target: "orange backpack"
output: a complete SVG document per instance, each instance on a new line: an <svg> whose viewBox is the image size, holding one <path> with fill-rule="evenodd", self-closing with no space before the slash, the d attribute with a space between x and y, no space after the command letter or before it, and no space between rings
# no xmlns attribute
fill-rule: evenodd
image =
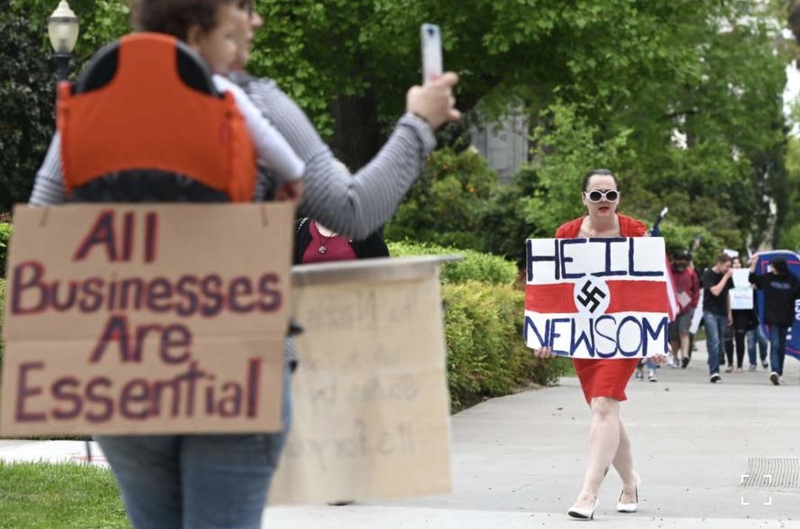
<svg viewBox="0 0 800 529"><path fill-rule="evenodd" d="M66 188L73 201L221 201L252 202L256 178L256 154L243 118L230 93L220 94L215 88L207 66L190 48L173 37L151 33L141 33L127 36L101 49L75 84L63 82L58 86L57 123L61 138L62 171Z"/></svg>

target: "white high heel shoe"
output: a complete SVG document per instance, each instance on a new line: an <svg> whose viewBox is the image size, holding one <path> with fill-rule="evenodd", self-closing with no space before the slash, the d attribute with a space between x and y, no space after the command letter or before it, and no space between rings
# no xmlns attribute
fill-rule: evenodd
<svg viewBox="0 0 800 529"><path fill-rule="evenodd" d="M634 473L636 480L635 499L635 503L625 503L621 502L623 494L621 492L620 498L617 505L617 511L621 513L633 513L637 512L638 508L639 496L639 488L641 484L641 480L640 476L636 471Z"/></svg>
<svg viewBox="0 0 800 529"><path fill-rule="evenodd" d="M599 504L599 497L590 508L580 508L574 507L570 508L567 514L571 517L580 520L588 521L593 519L594 513L597 508Z"/></svg>

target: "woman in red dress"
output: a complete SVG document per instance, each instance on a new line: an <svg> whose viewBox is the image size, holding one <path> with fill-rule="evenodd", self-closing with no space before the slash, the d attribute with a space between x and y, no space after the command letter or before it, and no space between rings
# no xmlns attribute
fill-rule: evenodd
<svg viewBox="0 0 800 529"><path fill-rule="evenodd" d="M620 402L626 400L625 388L638 363L638 359L573 359L575 369L587 402L591 408L592 416L589 441L589 458L582 489L575 503L568 511L569 516L580 519L592 519L598 504L599 488L610 466L614 466L623 481L623 488L617 506L618 512L636 512L638 505L638 475L634 469L630 440L620 416ZM588 173L584 180L582 200L588 211L588 215L563 224L556 232L556 238L579 238L630 237L647 236L647 229L644 223L617 213L620 195L617 179L610 170L599 169ZM548 358L552 356L550 348L544 348L533 352L537 357Z"/></svg>

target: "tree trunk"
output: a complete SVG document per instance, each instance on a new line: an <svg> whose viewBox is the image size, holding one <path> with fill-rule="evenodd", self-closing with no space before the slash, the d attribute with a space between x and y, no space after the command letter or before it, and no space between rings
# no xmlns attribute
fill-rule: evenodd
<svg viewBox="0 0 800 529"><path fill-rule="evenodd" d="M377 153L383 143L383 139L378 120L377 101L373 90L369 89L363 96L342 96L331 104L331 113L334 120L334 134L330 144L336 156L344 162L351 171L356 171L368 163Z"/></svg>

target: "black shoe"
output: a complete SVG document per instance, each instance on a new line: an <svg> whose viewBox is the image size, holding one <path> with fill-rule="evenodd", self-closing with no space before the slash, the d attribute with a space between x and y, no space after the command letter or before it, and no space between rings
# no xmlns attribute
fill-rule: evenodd
<svg viewBox="0 0 800 529"><path fill-rule="evenodd" d="M779 375L775 372L772 372L769 377L769 378L773 385L780 385L780 379Z"/></svg>
<svg viewBox="0 0 800 529"><path fill-rule="evenodd" d="M715 383L722 382L722 379L720 375L716 373L710 376L710 381L711 383Z"/></svg>
<svg viewBox="0 0 800 529"><path fill-rule="evenodd" d="M766 360L762 360L762 367L763 369L767 369L769 365L767 361Z"/></svg>
<svg viewBox="0 0 800 529"><path fill-rule="evenodd" d="M690 359L688 356L685 356L681 358L681 366L684 370L689 365Z"/></svg>

